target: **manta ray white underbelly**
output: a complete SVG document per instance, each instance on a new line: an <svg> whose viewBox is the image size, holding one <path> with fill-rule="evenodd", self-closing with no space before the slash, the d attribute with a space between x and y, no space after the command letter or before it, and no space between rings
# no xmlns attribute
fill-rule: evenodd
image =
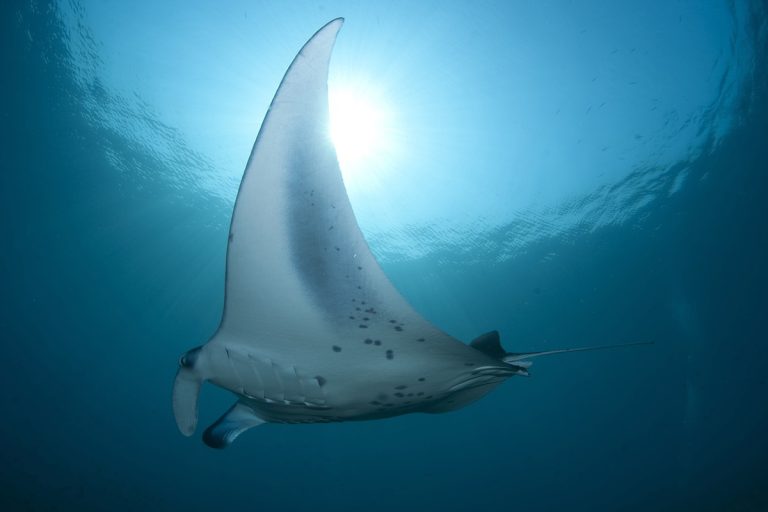
<svg viewBox="0 0 768 512"><path fill-rule="evenodd" d="M206 344L182 355L173 391L173 410L180 431L190 436L196 428L198 396L201 384L207 380L238 395L236 404L204 432L204 441L212 447L224 447L247 429L266 422L303 423L373 419L415 412L442 412L459 408L477 399L511 375L527 375L528 358L560 351L522 354L505 353L494 330L467 345L442 332L414 311L385 276L369 249L354 216L328 132L328 69L332 48L343 20L335 19L319 30L303 47L284 76L261 127L244 174L234 208L228 241L224 312L218 331Z"/></svg>

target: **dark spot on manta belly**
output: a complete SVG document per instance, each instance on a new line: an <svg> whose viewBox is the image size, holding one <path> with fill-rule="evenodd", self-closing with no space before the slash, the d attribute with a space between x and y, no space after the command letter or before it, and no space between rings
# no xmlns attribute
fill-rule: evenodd
<svg viewBox="0 0 768 512"><path fill-rule="evenodd" d="M390 360L393 359L394 355L393 351L391 350L387 350L386 353L386 358Z"/></svg>
<svg viewBox="0 0 768 512"><path fill-rule="evenodd" d="M379 346L383 343L381 341L377 339L378 340L374 340L374 345Z"/></svg>
<svg viewBox="0 0 768 512"><path fill-rule="evenodd" d="M334 352L341 352L342 348L338 346L334 345L332 348Z"/></svg>
<svg viewBox="0 0 768 512"><path fill-rule="evenodd" d="M398 325L399 326L395 326L395 330L400 332L404 330L403 329L402 327Z"/></svg>
<svg viewBox="0 0 768 512"><path fill-rule="evenodd" d="M390 319L389 322L394 324L395 322L396 324L396 320L392 319Z"/></svg>
<svg viewBox="0 0 768 512"><path fill-rule="evenodd" d="M365 344L372 344L373 342L373 340L369 338L366 338L364 341Z"/></svg>
<svg viewBox="0 0 768 512"><path fill-rule="evenodd" d="M408 387L405 385L398 385L400 386L396 386L395 389L400 390L406 389Z"/></svg>
<svg viewBox="0 0 768 512"><path fill-rule="evenodd" d="M320 376L316 376L315 378L321 387L325 385L327 381L324 377Z"/></svg>
<svg viewBox="0 0 768 512"><path fill-rule="evenodd" d="M396 395L394 396L401 398L405 396L404 394L400 392L397 392L393 394Z"/></svg>
<svg viewBox="0 0 768 512"><path fill-rule="evenodd" d="M368 327L368 326L364 324L360 324L359 327L359 328L363 329L367 329Z"/></svg>
<svg viewBox="0 0 768 512"><path fill-rule="evenodd" d="M426 379L425 377L421 377L417 380L420 382L424 382Z"/></svg>
<svg viewBox="0 0 768 512"><path fill-rule="evenodd" d="M423 338L418 338L417 341L420 342L424 342L425 340L425 338L421 337Z"/></svg>
<svg viewBox="0 0 768 512"><path fill-rule="evenodd" d="M363 317L363 321L368 321L371 319L368 317Z"/></svg>

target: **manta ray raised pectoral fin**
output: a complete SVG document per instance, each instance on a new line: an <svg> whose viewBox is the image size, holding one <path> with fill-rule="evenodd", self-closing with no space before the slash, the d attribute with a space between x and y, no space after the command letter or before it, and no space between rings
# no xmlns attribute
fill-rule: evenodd
<svg viewBox="0 0 768 512"><path fill-rule="evenodd" d="M375 260L359 228L346 192L330 135L327 78L332 47L343 20L335 19L319 30L303 47L285 74L264 120L245 170L233 213L228 244L225 303L221 330L253 337L252 343L262 349L271 346L285 352L314 350L324 355L331 352L334 343L323 345L323 340L339 339L340 334L370 334L376 323L392 334L419 327L434 336L439 332L413 310L392 285Z"/></svg>

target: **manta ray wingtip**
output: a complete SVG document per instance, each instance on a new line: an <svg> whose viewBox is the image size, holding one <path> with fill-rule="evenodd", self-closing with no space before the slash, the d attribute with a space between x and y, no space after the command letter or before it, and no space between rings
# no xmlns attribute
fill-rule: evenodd
<svg viewBox="0 0 768 512"><path fill-rule="evenodd" d="M345 22L345 18L341 17L337 17L328 22L324 25L317 31L313 37L317 36L317 35L326 31L333 31L337 33L341 28Z"/></svg>

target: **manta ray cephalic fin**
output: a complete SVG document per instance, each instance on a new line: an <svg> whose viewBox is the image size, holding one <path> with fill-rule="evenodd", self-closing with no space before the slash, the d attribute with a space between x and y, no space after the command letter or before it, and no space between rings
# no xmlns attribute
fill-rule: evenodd
<svg viewBox="0 0 768 512"><path fill-rule="evenodd" d="M224 448L231 444L238 436L247 430L265 423L265 421L258 417L251 408L239 400L220 418L214 423L206 429L203 435L203 441L210 447L219 449Z"/></svg>

